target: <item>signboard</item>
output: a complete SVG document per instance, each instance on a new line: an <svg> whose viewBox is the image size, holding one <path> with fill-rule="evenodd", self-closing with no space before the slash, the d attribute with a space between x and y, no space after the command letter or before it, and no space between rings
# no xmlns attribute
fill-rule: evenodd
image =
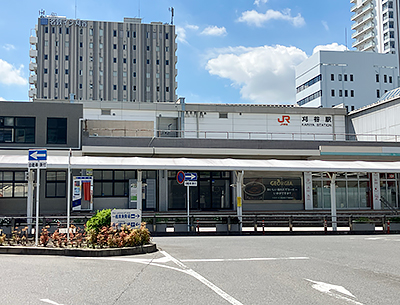
<svg viewBox="0 0 400 305"><path fill-rule="evenodd" d="M41 149L43 150L29 150L28 155L28 168L47 168L47 150L45 149Z"/></svg>
<svg viewBox="0 0 400 305"><path fill-rule="evenodd" d="M197 181L185 181L184 184L184 186L190 187L191 186L197 186Z"/></svg>
<svg viewBox="0 0 400 305"><path fill-rule="evenodd" d="M84 209L88 210L88 209L92 210L93 202L93 176L74 176L73 179L73 191L72 210L80 210Z"/></svg>
<svg viewBox="0 0 400 305"><path fill-rule="evenodd" d="M183 183L185 179L185 173L183 171L179 171L177 174L176 181L177 179L178 184L183 184Z"/></svg>
<svg viewBox="0 0 400 305"><path fill-rule="evenodd" d="M197 181L197 173L185 173L185 181Z"/></svg>
<svg viewBox="0 0 400 305"><path fill-rule="evenodd" d="M120 227L124 225L130 226L132 228L140 228L141 222L141 211L138 209L115 209L111 211L111 225L115 226Z"/></svg>
<svg viewBox="0 0 400 305"><path fill-rule="evenodd" d="M244 196L244 200L266 200L270 201L275 200L287 201L302 200L302 186L300 177L294 177L290 178L259 178L245 179Z"/></svg>

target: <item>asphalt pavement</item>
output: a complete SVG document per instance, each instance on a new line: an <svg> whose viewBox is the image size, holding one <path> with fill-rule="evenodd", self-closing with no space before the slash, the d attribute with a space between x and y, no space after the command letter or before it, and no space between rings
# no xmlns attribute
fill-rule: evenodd
<svg viewBox="0 0 400 305"><path fill-rule="evenodd" d="M400 235L329 235L325 236L217 236L161 237L153 238L159 249L156 253L130 256L95 258L85 258L45 256L0 255L0 304L136 304L322 304L400 304Z"/></svg>

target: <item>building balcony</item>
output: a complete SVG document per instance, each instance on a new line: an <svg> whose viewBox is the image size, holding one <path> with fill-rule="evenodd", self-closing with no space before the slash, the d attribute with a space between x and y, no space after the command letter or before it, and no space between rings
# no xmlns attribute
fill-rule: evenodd
<svg viewBox="0 0 400 305"><path fill-rule="evenodd" d="M32 62L30 62L29 65L29 70L32 71L37 71L37 64Z"/></svg>
<svg viewBox="0 0 400 305"><path fill-rule="evenodd" d="M374 41L371 41L367 43L363 46L362 45L362 49L359 50L361 51L373 51L375 49L375 45Z"/></svg>
<svg viewBox="0 0 400 305"><path fill-rule="evenodd" d="M357 12L351 17L351 21L354 21L359 18L363 16L361 15L369 12L373 10L374 8L375 7L371 4L367 4L364 8L361 8L363 9Z"/></svg>
<svg viewBox="0 0 400 305"><path fill-rule="evenodd" d="M357 48L357 50L359 46L363 44L369 42L367 41L371 40L375 38L375 36L373 32L371 32L367 34L363 37L359 39L355 42L352 45L353 48Z"/></svg>
<svg viewBox="0 0 400 305"><path fill-rule="evenodd" d="M38 54L38 51L36 50L31 49L30 51L29 49L29 56L32 58L36 58Z"/></svg>
<svg viewBox="0 0 400 305"><path fill-rule="evenodd" d="M30 44L32 45L36 45L38 42L38 37L34 36L30 36L29 41Z"/></svg>
<svg viewBox="0 0 400 305"><path fill-rule="evenodd" d="M357 39L361 36L365 34L369 31L373 32L374 26L375 26L373 22L370 22L358 29L357 32L353 33L352 36L353 39Z"/></svg>
<svg viewBox="0 0 400 305"><path fill-rule="evenodd" d="M36 84L37 82L37 75L30 75L29 78L29 83L32 84Z"/></svg>
<svg viewBox="0 0 400 305"><path fill-rule="evenodd" d="M356 30L361 27L365 25L366 23L370 21L372 22L374 18L374 15L371 11L371 13L364 16L363 17L362 19L358 20L358 22L354 23L351 28L352 30Z"/></svg>
<svg viewBox="0 0 400 305"><path fill-rule="evenodd" d="M37 93L37 88L30 88L29 91L29 98L33 98L36 97Z"/></svg>

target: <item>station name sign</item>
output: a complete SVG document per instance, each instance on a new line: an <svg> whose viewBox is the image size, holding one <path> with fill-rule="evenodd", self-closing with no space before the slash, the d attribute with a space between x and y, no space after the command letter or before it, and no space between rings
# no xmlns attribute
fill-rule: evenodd
<svg viewBox="0 0 400 305"><path fill-rule="evenodd" d="M55 17L51 18L41 18L40 20L40 24L43 25L60 26L73 27L71 26L83 27L87 27L87 21L78 19L70 19L58 18Z"/></svg>

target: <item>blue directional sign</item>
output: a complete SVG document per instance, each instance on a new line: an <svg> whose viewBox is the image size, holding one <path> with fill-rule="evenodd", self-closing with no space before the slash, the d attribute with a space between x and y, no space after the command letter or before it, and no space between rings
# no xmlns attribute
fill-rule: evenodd
<svg viewBox="0 0 400 305"><path fill-rule="evenodd" d="M185 181L197 181L197 173L185 173Z"/></svg>
<svg viewBox="0 0 400 305"><path fill-rule="evenodd" d="M47 150L29 150L29 161L47 161Z"/></svg>

